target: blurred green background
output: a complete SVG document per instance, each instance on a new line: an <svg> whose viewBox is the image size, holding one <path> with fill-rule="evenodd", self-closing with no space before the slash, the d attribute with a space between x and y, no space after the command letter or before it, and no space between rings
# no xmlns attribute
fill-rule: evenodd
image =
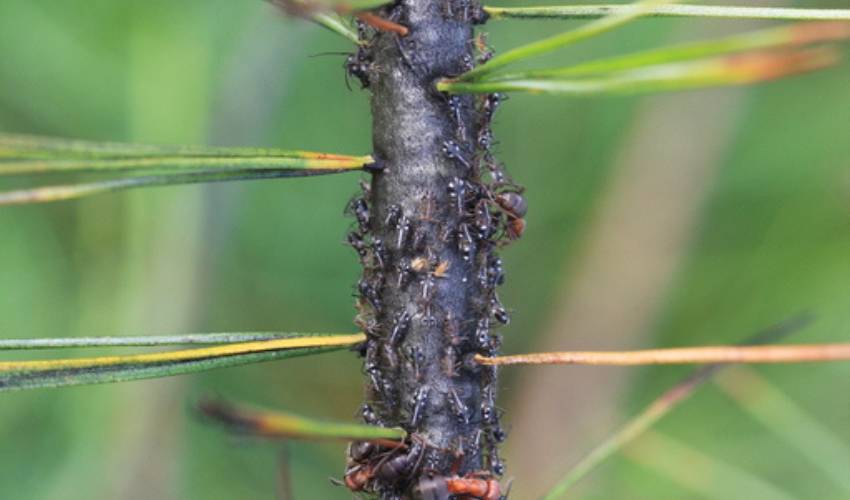
<svg viewBox="0 0 850 500"><path fill-rule="evenodd" d="M525 238L504 252L509 275L501 298L515 313L506 335L506 351L583 348L628 348L733 342L804 310L815 314L815 324L791 338L798 343L850 339L850 65L751 89L728 89L658 97L582 99L514 96L497 117L500 156L526 190L531 208ZM355 175L226 185L158 188L51 205L0 209L0 336L7 338L217 331L352 331L356 255L341 244L350 221L341 212L356 188ZM347 42L310 24L286 19L263 2L222 0L122 2L99 0L0 1L0 131L122 141L285 147L360 154L370 151L368 95L346 89L342 69ZM361 395L360 363L348 353L337 353L186 377L113 385L1 394L0 406L0 497L20 499L276 499L281 452L287 456L296 499L347 498L349 494L327 480L343 473L343 445L275 444L236 440L197 421L189 407L203 393L330 418L354 419ZM575 489L575 498L850 498L850 406L850 364L759 367L757 373L788 398L780 405L762 389L748 392L768 427L716 386L709 385L657 427ZM689 371L685 368L549 368L505 370L501 403L511 435L506 460L515 498L531 498L638 409ZM748 22L646 20L541 62L581 60L676 40L706 37L765 25ZM502 22L491 27L490 43L500 50L563 28L572 23ZM743 388L747 372L729 372L725 385ZM798 6L847 7L841 0L823 0Z"/></svg>

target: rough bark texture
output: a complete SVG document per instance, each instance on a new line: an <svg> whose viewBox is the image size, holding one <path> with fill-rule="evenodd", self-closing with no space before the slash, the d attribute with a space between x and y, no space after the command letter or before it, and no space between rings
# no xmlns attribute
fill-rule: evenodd
<svg viewBox="0 0 850 500"><path fill-rule="evenodd" d="M363 27L360 32L368 42L348 63L349 72L372 91L374 155L380 167L349 208L359 222L348 238L363 262L357 322L369 336L363 351L367 385L363 416L368 423L406 428L411 436L406 448L393 450L358 444L351 447L346 482L350 488L378 494L382 498L449 498L450 492L444 478L489 478L503 474L497 446L504 438L495 404L496 371L472 362L475 353L495 354L500 339L491 333L491 325L508 319L494 291L504 278L495 248L521 231L522 216L508 210L508 199L520 191L507 180L490 153L490 120L500 97L449 96L435 91L435 80L462 74L484 56L476 47L472 25L482 20L480 8L466 0L405 0L378 12L384 18L410 28L407 37Z"/></svg>

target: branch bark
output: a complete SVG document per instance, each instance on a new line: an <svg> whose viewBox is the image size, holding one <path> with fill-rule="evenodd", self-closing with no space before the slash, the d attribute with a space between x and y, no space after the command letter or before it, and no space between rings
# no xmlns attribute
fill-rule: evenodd
<svg viewBox="0 0 850 500"><path fill-rule="evenodd" d="M509 182L489 152L489 122L499 97L448 96L436 90L435 81L469 71L476 59L473 24L484 19L479 5L463 0L406 0L376 12L384 19L407 28L407 36L369 29L368 41L348 62L349 71L372 91L374 157L380 166L362 196L351 201L350 210L358 217L358 226L349 237L363 264L357 321L369 338L363 349L367 387L363 415L368 424L403 427L412 436L405 450L374 449L362 454L362 447L352 446L346 480L348 487L376 493L382 498L448 498L451 488L463 483L448 478L473 474L501 475L503 467L498 456L498 445L504 438L495 404L496 368L480 366L472 360L476 353L495 354L500 340L491 333L491 324L509 320L494 291L503 278L495 248L517 233L519 217L502 209L497 196L518 196L519 189Z"/></svg>

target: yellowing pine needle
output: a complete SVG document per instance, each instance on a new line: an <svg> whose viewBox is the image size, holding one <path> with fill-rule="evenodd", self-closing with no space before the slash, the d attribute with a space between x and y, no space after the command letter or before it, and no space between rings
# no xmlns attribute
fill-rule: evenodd
<svg viewBox="0 0 850 500"><path fill-rule="evenodd" d="M16 361L0 362L0 391L124 381L177 375L296 356L300 356L344 348L365 341L365 334L360 333L345 335L308 335L270 340L221 345L213 347L180 350L157 353L50 360Z"/></svg>
<svg viewBox="0 0 850 500"><path fill-rule="evenodd" d="M455 94L523 91L531 93L546 93L577 96L598 95L627 95L651 92L678 91L720 86L753 84L825 68L835 63L838 57L836 52L827 48L820 49L749 53L691 62L657 65L618 73L600 78L553 79L547 78L508 80L492 80L469 82L444 80L437 83L438 90Z"/></svg>
<svg viewBox="0 0 850 500"><path fill-rule="evenodd" d="M750 7L703 5L657 5L646 10L644 16L749 19L780 20L850 20L850 9L813 9L791 8ZM524 7L499 7L485 6L484 10L493 20L514 19L592 19L635 10L633 5L605 4L603 5L579 5Z"/></svg>
<svg viewBox="0 0 850 500"><path fill-rule="evenodd" d="M164 352L121 356L109 356L89 358L28 361L12 361L0 362L0 372L18 372L38 370L53 370L73 368L96 367L136 364L157 363L192 360L289 349L311 347L335 347L355 344L365 340L365 334L300 337L240 343L211 347Z"/></svg>
<svg viewBox="0 0 850 500"><path fill-rule="evenodd" d="M850 361L850 343L836 343L831 344L739 346L721 346L657 349L630 351L583 351L557 352L491 357L476 355L476 361L485 365L506 365L523 364L530 365L553 364L610 365L624 366L635 365L727 363L792 363L838 361Z"/></svg>
<svg viewBox="0 0 850 500"><path fill-rule="evenodd" d="M354 440L375 442L391 446L398 446L403 442L407 435L403 429L382 427L350 423L328 422L305 417L286 412L256 409L239 406L220 400L207 399L200 402L197 406L203 415L225 426L232 432L266 438L277 439L336 440L350 441Z"/></svg>
<svg viewBox="0 0 850 500"><path fill-rule="evenodd" d="M173 185L185 185L189 184L303 177L355 171L359 169L346 167L345 168L311 169L264 169L254 170L250 169L230 171L195 171L187 173L132 177L73 184L44 186L34 188L0 192L0 206L43 203L70 200L105 193L137 188Z"/></svg>
<svg viewBox="0 0 850 500"><path fill-rule="evenodd" d="M83 158L145 158L166 156L189 157L236 157L291 158L341 160L348 160L356 157L331 153L271 148L160 145L81 140L77 139L49 137L21 134L0 133L0 158L30 157L40 155L68 160Z"/></svg>
<svg viewBox="0 0 850 500"><path fill-rule="evenodd" d="M838 22L814 22L795 24L739 34L721 38L676 44L612 57L594 60L560 68L542 69L492 75L488 80L557 79L584 77L595 75L613 74L624 71L686 61L697 61L729 54L760 51L771 49L798 47L819 43L840 41L850 38L850 23Z"/></svg>

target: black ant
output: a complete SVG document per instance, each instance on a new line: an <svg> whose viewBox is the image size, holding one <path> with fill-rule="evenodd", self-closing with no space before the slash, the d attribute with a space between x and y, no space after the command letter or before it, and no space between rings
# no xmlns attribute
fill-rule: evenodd
<svg viewBox="0 0 850 500"><path fill-rule="evenodd" d="M351 75L359 80L362 89L368 88L370 84L369 74L372 64L371 58L366 50L362 47L355 53L349 55L346 59L344 66L346 73L346 87L351 90L349 78Z"/></svg>

